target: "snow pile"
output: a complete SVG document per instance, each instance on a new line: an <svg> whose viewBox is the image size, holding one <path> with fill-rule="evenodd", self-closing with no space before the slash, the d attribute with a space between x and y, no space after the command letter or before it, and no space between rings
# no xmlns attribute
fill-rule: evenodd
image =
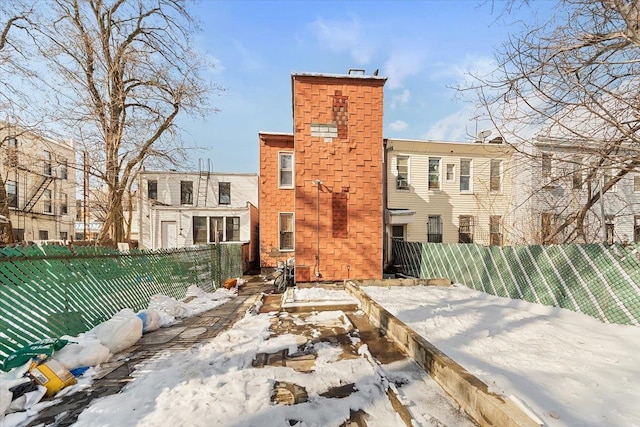
<svg viewBox="0 0 640 427"><path fill-rule="evenodd" d="M369 414L368 426L403 425L389 402L376 368L363 357L340 360L341 351L338 346L321 342L314 345L317 356L313 373L300 373L288 367L277 366L252 367L252 361L258 352L273 352L287 348L291 351L306 340L301 336L286 334L272 338L269 329L273 316L268 314L246 316L212 341L192 351L162 354L144 366L145 375L128 384L122 392L95 401L79 417L76 426L119 426L123 425L150 426L199 425L221 426L290 425L289 420L297 420L300 426L339 425L349 417L352 410L363 409ZM290 406L271 403L271 396L275 380L294 383L305 388L309 396L309 401ZM354 382L357 391L342 399L331 399L320 395L332 387L340 386ZM341 312L334 312L333 316L324 313L322 318L332 324L343 323ZM321 318L314 318L313 322L321 322Z"/></svg>
<svg viewBox="0 0 640 427"><path fill-rule="evenodd" d="M331 290L320 288L302 288L294 287L287 290L285 294L284 305L289 306L293 305L298 306L312 305L314 306L331 305L354 304L356 305L360 302L345 290Z"/></svg>
<svg viewBox="0 0 640 427"><path fill-rule="evenodd" d="M449 288L416 286L412 287L363 287L365 292L407 325L488 385L491 390L521 402L548 426L640 426L640 327L605 324L589 316L562 309L492 296L460 286Z"/></svg>
<svg viewBox="0 0 640 427"><path fill-rule="evenodd" d="M151 298L148 309L157 311L160 315L160 326L168 326L174 324L176 319L191 317L219 306L233 298L237 295L237 286L229 290L222 288L217 289L214 293L208 293L193 285L188 288L184 301L179 301L171 297L160 295L156 295Z"/></svg>
<svg viewBox="0 0 640 427"><path fill-rule="evenodd" d="M57 396L82 390L90 386L92 375L96 373L96 369L88 369L109 361L116 354L134 345L142 336L143 332L149 332L161 326L165 326L175 323L175 317L190 317L224 304L238 294L233 290L219 289L214 293L208 293L195 286L190 286L187 291L187 296L182 302L160 294L152 297L148 309L136 314L130 309L124 309L92 329L75 337L67 336L61 337L69 341L62 349L54 353L51 358L59 362L69 371L79 370L77 375L82 375L84 380L62 390ZM40 388L28 393L17 399L12 400L14 395L9 389L15 386L30 382L26 375L30 362L6 373L0 373L0 421L3 427L18 424L28 417L34 415L40 410L53 404L49 402L38 403L45 394ZM3 422L4 413L27 410L22 413L10 413Z"/></svg>

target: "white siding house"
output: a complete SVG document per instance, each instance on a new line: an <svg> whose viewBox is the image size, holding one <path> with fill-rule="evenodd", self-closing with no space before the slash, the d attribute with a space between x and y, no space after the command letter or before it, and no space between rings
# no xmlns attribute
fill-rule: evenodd
<svg viewBox="0 0 640 427"><path fill-rule="evenodd" d="M514 149L498 140L493 143L460 143L433 141L388 139L386 143L386 205L385 220L388 245L393 237L417 242L472 243L504 245L509 243L508 217L511 211L511 171L510 162Z"/></svg>
<svg viewBox="0 0 640 427"><path fill-rule="evenodd" d="M581 243L620 243L640 240L640 173L633 171L626 174L613 186L608 185L624 165L624 159L630 158L628 153L617 153L620 159L611 154L603 164L598 153L589 142L583 142L559 139L538 138L531 143L531 152L518 157L519 171L516 184L521 196L518 205L517 224L513 224L519 231L516 242L530 244L534 243L543 244L562 243L566 240ZM582 234L574 233L575 228L572 224L562 233L553 236L549 233L555 226L580 210L589 198L599 197L603 182L606 189L603 195L587 213Z"/></svg>
<svg viewBox="0 0 640 427"><path fill-rule="evenodd" d="M258 174L232 174L201 172L184 172L142 171L139 178L137 212L138 227L137 232L139 248L177 248L203 244L232 242L250 244L250 262L256 258L258 241L253 237L257 234Z"/></svg>

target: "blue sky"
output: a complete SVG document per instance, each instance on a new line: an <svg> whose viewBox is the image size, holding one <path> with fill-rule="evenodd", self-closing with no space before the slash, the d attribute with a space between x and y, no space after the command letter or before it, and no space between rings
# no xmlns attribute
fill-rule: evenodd
<svg viewBox="0 0 640 427"><path fill-rule="evenodd" d="M212 97L212 105L221 110L204 121L182 119L180 123L186 129L185 142L204 149L190 151L191 165L184 165L187 170L197 170L198 159L211 159L216 172L258 172L258 131L292 132L291 72L345 73L351 68L362 68L370 75L378 68L380 76L386 76L384 132L385 137L414 139L435 139L463 141L476 132L473 105L461 101L451 87L462 82L468 70L492 70L494 50L517 28L509 23L521 18L530 21L536 11L526 8L506 17L498 13L503 4L499 1L461 0L453 1L316 1L224 1L202 0L192 11L202 22L202 32L196 39L197 45L216 66L206 77L226 89L221 95ZM554 3L542 0L533 5L546 14Z"/></svg>

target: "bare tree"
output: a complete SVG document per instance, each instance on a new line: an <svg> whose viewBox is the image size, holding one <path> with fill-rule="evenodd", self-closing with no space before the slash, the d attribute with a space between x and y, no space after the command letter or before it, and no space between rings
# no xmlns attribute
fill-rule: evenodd
<svg viewBox="0 0 640 427"><path fill-rule="evenodd" d="M20 101L24 99L21 91L13 85L13 80L9 77L19 73L26 77L30 74L26 70L19 62L24 56L15 37L16 30L24 30L28 24L32 11L30 4L20 0L14 0L0 3L0 110L6 114L19 109ZM4 164L0 166L0 214L10 220L9 200L6 189L7 173L14 154L8 146L9 140L17 136L9 131L12 127L10 123L0 118L0 149L5 155L2 160ZM13 238L12 222L0 222L0 243L13 243ZM14 126L17 121L15 115L11 115L14 120Z"/></svg>
<svg viewBox="0 0 640 427"><path fill-rule="evenodd" d="M533 128L548 141L561 141L577 149L573 157L562 159L567 165L565 178L571 179L579 171L588 193L578 208L559 219L546 218L544 235L545 241L589 241L587 218L592 217L602 194L606 193L628 174L637 170L640 163L640 43L640 2L625 0L559 0L555 9L553 19L543 23L523 24L522 32L509 38L496 55L498 69L489 76L476 76L477 84L472 87L479 94L481 104L497 129L503 134L504 139L526 154L540 155L528 148Z"/></svg>
<svg viewBox="0 0 640 427"><path fill-rule="evenodd" d="M89 152L92 172L106 184L108 197L101 240L109 238L116 242L125 240L123 205L124 196L144 161L151 158L175 159L182 149L176 119L181 112L203 115L210 110L207 97L216 88L204 83L201 73L207 63L192 48L191 38L197 29L196 23L187 9L185 0L50 0L52 15L47 17L50 23L38 27L40 49L53 72L49 85L57 94L55 117L66 125L64 131L73 133Z"/></svg>

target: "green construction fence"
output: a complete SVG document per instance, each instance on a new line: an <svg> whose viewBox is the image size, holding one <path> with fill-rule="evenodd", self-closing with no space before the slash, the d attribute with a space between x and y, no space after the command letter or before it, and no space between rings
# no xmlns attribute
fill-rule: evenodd
<svg viewBox="0 0 640 427"><path fill-rule="evenodd" d="M160 294L179 299L184 298L189 286L195 285L206 291L213 291L228 278L242 276L242 244L223 244L174 249L118 251L112 248L50 245L0 248L0 363L10 354L26 344L44 339L77 334L88 330L111 317L123 308L130 308L136 311L147 308L151 297Z"/></svg>
<svg viewBox="0 0 640 427"><path fill-rule="evenodd" d="M486 246L474 244L456 244L409 242L394 239L392 248L394 262L407 275L419 278L448 278L467 287L497 296L564 308L590 315L604 322L640 326L640 244L619 245L589 244L515 246L511 247Z"/></svg>

